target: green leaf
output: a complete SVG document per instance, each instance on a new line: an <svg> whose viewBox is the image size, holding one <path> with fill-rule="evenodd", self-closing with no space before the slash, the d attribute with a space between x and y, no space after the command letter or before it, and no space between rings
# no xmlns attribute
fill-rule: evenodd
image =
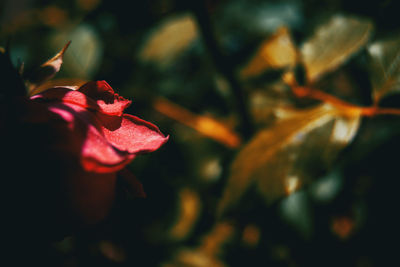
<svg viewBox="0 0 400 267"><path fill-rule="evenodd" d="M335 15L327 23L322 25L316 29L315 34L307 41L302 45L301 50L302 59L307 71L307 78L310 83L316 80L322 75L335 69L348 59L352 55L363 47L369 39L374 26L369 20L352 17L348 17L340 15Z"/></svg>
<svg viewBox="0 0 400 267"><path fill-rule="evenodd" d="M60 31L56 31L50 38L50 45L54 47L58 47L66 41L64 40L72 40L72 43L64 57L63 64L63 72L64 76L72 77L81 79L92 80L99 68L101 64L104 52L102 39L100 37L97 28L89 24L83 23L71 28L69 27Z"/></svg>
<svg viewBox="0 0 400 267"><path fill-rule="evenodd" d="M384 96L391 93L400 91L400 38L399 38L375 42L368 47L368 52L370 56L370 74L373 91L373 97L374 103L378 103Z"/></svg>
<svg viewBox="0 0 400 267"><path fill-rule="evenodd" d="M231 165L230 174L225 191L219 205L219 213L223 212L233 204L237 202L247 189L254 183L268 204L281 197L290 194L329 168L339 153L354 137L359 127L360 116L358 112L348 114L327 104L322 104L306 110L300 110L292 116L278 122L272 126L259 132L249 143L242 148Z"/></svg>

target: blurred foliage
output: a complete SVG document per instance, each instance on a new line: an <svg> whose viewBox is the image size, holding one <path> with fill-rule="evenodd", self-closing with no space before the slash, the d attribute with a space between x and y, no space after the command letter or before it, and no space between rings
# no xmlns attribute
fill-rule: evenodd
<svg viewBox="0 0 400 267"><path fill-rule="evenodd" d="M279 1L251 0L190 1L174 0L128 1L86 0L67 1L25 0L5 0L0 3L0 45L4 47L9 40L13 63L29 72L43 71L44 79L52 75L51 68L57 68L57 56L38 69L34 68L70 42L61 71L47 84L76 86L87 80L106 80L117 92L134 100L129 112L156 123L163 132L171 136L170 141L159 152L136 158L129 167L143 183L148 198L135 200L129 192L122 192L107 220L57 242L40 252L55 266L379 266L396 258L396 243L400 239L396 213L398 208L398 161L400 125L400 55L398 1L288 0ZM238 95L234 89L238 84L243 94L240 98L250 116L247 121L253 128L243 130L243 115L237 107ZM31 86L40 91L39 81L32 81Z"/></svg>
<svg viewBox="0 0 400 267"><path fill-rule="evenodd" d="M397 39L390 39L392 40L387 40L376 42L372 44L368 47L368 51L371 59L371 72L371 80L373 92L373 99L375 103L378 103L385 95L390 93L395 90L399 90L399 78L400 66L399 62L400 58L400 50L399 52L400 41Z"/></svg>

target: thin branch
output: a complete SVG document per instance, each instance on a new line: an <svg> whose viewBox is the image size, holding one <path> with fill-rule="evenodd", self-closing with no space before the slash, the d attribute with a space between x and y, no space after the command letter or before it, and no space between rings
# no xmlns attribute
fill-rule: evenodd
<svg viewBox="0 0 400 267"><path fill-rule="evenodd" d="M225 77L229 84L235 99L236 108L240 118L241 131L245 139L249 138L253 133L253 126L251 122L251 118L244 93L244 92L234 72L234 69L222 51L219 46L212 27L210 18L205 5L203 1L193 1L192 8L197 20L205 44L218 71Z"/></svg>
<svg viewBox="0 0 400 267"><path fill-rule="evenodd" d="M385 108L374 105L369 107L358 106L348 102L342 100L334 96L319 90L313 89L307 87L295 86L291 86L292 90L297 97L302 98L306 98L323 101L324 102L340 108L344 110L351 110L360 112L361 115L368 117L373 117L379 115L400 115L400 109L396 108Z"/></svg>

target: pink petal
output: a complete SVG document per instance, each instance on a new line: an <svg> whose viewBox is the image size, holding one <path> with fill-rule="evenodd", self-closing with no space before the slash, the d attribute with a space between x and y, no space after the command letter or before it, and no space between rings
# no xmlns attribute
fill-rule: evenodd
<svg viewBox="0 0 400 267"><path fill-rule="evenodd" d="M87 132L87 136L82 148L82 165L84 169L88 171L92 171L100 173L112 172L119 171L132 161L135 155L124 151L120 151L113 146L108 141L105 137L100 134L96 128L90 125Z"/></svg>
<svg viewBox="0 0 400 267"><path fill-rule="evenodd" d="M69 147L64 148L67 149L76 150L76 154L80 155L82 167L87 171L101 173L114 172L120 170L136 156L126 151L121 151L112 145L105 137L102 132L102 127L99 123L99 121L94 112L89 111L80 106L68 103L55 103L48 107L50 111L60 116L66 121L71 132L71 139L69 142ZM112 116L118 120L121 117Z"/></svg>
<svg viewBox="0 0 400 267"><path fill-rule="evenodd" d="M115 120L115 117L107 116L99 116L102 122L104 135L111 144L120 150L135 154L151 152L156 150L162 146L169 138L169 136L165 137L155 125L132 115L127 114L123 114L119 121Z"/></svg>
<svg viewBox="0 0 400 267"><path fill-rule="evenodd" d="M81 92L71 89L67 87L55 87L47 90L39 94L32 96L30 100L38 100L42 99L48 101L55 102L55 101L64 103L71 104L84 108L101 111L100 108L95 101L87 96Z"/></svg>
<svg viewBox="0 0 400 267"><path fill-rule="evenodd" d="M66 148L75 151L81 158L81 163L84 169L92 172L103 173L119 171L132 161L137 154L142 153L155 151L168 140L155 125L134 116L122 113L125 107L130 104L130 101L118 96L106 82L89 82L77 90L61 87L52 88L40 94L31 97L32 100L38 100L43 99L48 106L49 110L63 118L67 123L71 134L70 143L74 145Z"/></svg>
<svg viewBox="0 0 400 267"><path fill-rule="evenodd" d="M132 102L115 93L114 91L108 83L104 81L91 81L80 87L78 91L83 93L92 99L97 102L97 104L102 112L109 115L114 115L121 116L125 108L127 108Z"/></svg>
<svg viewBox="0 0 400 267"><path fill-rule="evenodd" d="M76 105L86 108L99 111L105 114L112 115L121 116L125 108L131 104L132 102L114 93L113 89L104 81L99 81L97 82L88 82L77 90L72 90L67 87L57 87L51 88L39 94L32 96L31 99L43 99L53 101L59 101Z"/></svg>

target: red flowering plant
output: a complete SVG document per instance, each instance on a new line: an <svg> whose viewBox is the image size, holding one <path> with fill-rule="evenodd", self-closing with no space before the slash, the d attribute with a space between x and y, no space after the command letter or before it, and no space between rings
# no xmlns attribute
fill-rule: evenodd
<svg viewBox="0 0 400 267"><path fill-rule="evenodd" d="M3 173L11 177L3 180L3 187L11 204L6 211L7 219L13 228L17 225L27 233L31 231L43 231L38 235L51 237L54 233L58 234L73 226L97 223L107 216L114 202L117 177L122 177L131 185L134 192L141 197L144 193L141 185L125 167L139 154L155 151L168 140L154 124L129 114L123 112L132 102L117 94L106 81L90 81L77 88L72 86L56 86L49 88L38 87L46 80L52 77L60 68L66 46L60 53L44 64L24 84L5 52L1 53L1 74L2 78L0 130L4 160L2 160ZM25 95L26 90L30 96Z"/></svg>

